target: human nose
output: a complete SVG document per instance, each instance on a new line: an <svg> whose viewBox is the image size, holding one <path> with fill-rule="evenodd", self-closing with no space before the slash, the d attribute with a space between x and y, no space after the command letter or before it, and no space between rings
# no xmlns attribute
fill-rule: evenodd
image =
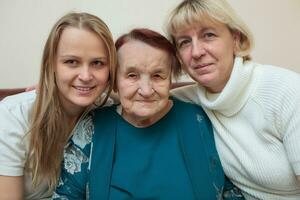
<svg viewBox="0 0 300 200"><path fill-rule="evenodd" d="M140 81L138 91L139 94L145 97L147 97L151 96L154 92L153 85L152 86L152 82L153 81L149 80L149 78L145 78L141 80Z"/></svg>
<svg viewBox="0 0 300 200"><path fill-rule="evenodd" d="M200 58L202 56L206 53L203 43L197 40L194 40L192 43L192 57L196 59Z"/></svg>
<svg viewBox="0 0 300 200"><path fill-rule="evenodd" d="M88 66L82 66L79 73L79 76L78 76L80 80L85 81L89 81L93 79L92 72L91 74L90 70Z"/></svg>

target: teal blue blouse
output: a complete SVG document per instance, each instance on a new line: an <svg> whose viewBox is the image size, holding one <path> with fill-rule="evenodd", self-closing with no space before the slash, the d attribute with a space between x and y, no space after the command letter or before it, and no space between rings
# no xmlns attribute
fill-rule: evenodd
<svg viewBox="0 0 300 200"><path fill-rule="evenodd" d="M76 128L73 135L65 149L60 180L52 199L76 200L81 199L102 200L149 199L171 200L184 199L191 200L195 199L202 200L224 199L228 200L239 199L244 199L237 188L230 184L225 183L225 178L215 146L211 123L201 107L194 105L174 100L174 106L163 118L156 123L146 128L136 128L123 119L116 111L116 106L96 109L81 121ZM228 191L224 194L224 188Z"/></svg>
<svg viewBox="0 0 300 200"><path fill-rule="evenodd" d="M195 199L193 193L192 188L182 156L177 136L177 130L173 123L171 115L175 114L171 111L158 122L147 128L136 128L127 122L120 116L117 117L117 124L116 145L110 188L110 200L141 199Z"/></svg>

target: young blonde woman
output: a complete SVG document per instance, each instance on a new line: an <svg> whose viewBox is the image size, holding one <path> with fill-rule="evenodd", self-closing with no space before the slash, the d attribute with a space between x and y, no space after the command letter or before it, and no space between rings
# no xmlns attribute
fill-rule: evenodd
<svg viewBox="0 0 300 200"><path fill-rule="evenodd" d="M45 46L42 60L38 95L33 91L9 97L0 102L0 177L0 199L44 199L50 197L60 172L60 165L63 155L64 148L70 136L79 133L72 131L81 116L95 104L104 104L110 94L114 80L114 70L116 63L116 53L111 33L105 23L97 17L87 13L70 13L59 19L52 29ZM77 139L81 139L79 134Z"/></svg>
<svg viewBox="0 0 300 200"><path fill-rule="evenodd" d="M188 0L181 3L173 10L168 27L169 34L176 45L178 53L185 69L188 73L198 84L174 91L176 96L188 101L192 101L203 106L213 125L217 149L226 175L231 179L233 183L241 189L246 199L272 199L296 200L300 199L300 83L300 78L299 74L275 66L259 64L250 60L250 52L253 46L253 41L251 33L228 3L224 0Z"/></svg>

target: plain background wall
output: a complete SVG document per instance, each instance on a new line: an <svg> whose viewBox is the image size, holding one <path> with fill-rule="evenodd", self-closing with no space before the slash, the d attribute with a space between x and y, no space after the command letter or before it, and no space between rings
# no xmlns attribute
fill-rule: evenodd
<svg viewBox="0 0 300 200"><path fill-rule="evenodd" d="M28 86L38 82L40 63L43 47L51 28L58 18L70 11L82 11L89 12L98 16L104 20L110 28L115 38L134 27L147 27L163 33L163 25L167 15L171 9L182 0L90 0L86 1L82 0L53 0L49 1L31 0L0 0L0 88L8 88ZM300 72L300 23L298 22L300 18L300 0L228 0L253 31L255 38L256 45L252 54L255 61L265 63L282 66Z"/></svg>

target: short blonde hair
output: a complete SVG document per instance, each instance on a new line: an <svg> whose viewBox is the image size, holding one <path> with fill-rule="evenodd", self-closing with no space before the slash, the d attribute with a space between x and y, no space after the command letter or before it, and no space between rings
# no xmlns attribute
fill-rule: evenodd
<svg viewBox="0 0 300 200"><path fill-rule="evenodd" d="M166 30L171 40L175 44L174 38L174 34L179 31L183 30L201 22L207 20L218 22L225 24L232 33L237 32L240 36L240 40L236 47L236 54L240 56L245 60L251 60L250 53L254 46L254 42L252 34L248 27L236 13L234 9L228 4L226 0L185 0L177 6L171 13L167 22Z"/></svg>

